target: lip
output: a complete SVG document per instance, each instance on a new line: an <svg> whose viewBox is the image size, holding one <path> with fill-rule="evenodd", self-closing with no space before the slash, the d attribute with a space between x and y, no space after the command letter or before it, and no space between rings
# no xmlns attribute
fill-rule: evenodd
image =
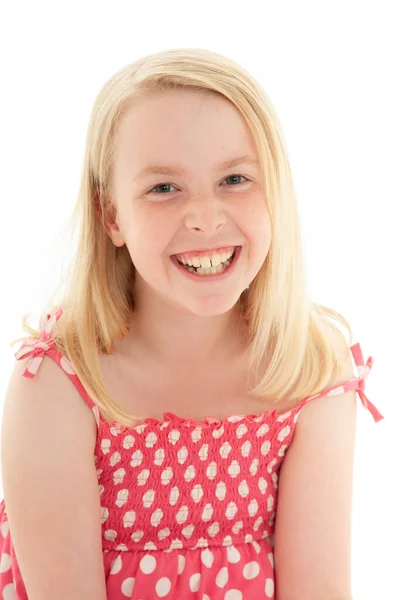
<svg viewBox="0 0 399 600"><path fill-rule="evenodd" d="M235 247L236 251L235 256L233 261L226 270L220 273L212 275L204 275L202 276L188 271L180 265L174 254L170 257L172 262L176 265L178 269L190 279L197 282L202 283L205 281L211 282L209 281L217 282L225 279L231 275L235 270L237 266L241 254L242 246L237 246L239 247Z"/></svg>
<svg viewBox="0 0 399 600"><path fill-rule="evenodd" d="M199 256L219 253L228 251L233 248L236 249L240 248L242 246L238 246L231 244L229 245L225 245L212 248L205 248L193 250L188 250L181 252L176 253L170 256L180 255L178 256L191 255L195 255Z"/></svg>

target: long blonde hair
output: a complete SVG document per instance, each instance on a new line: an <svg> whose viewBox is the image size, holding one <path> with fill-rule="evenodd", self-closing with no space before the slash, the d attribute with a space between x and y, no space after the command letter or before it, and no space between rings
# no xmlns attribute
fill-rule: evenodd
<svg viewBox="0 0 399 600"><path fill-rule="evenodd" d="M99 407L105 420L131 426L144 417L127 413L111 398L102 380L99 367L99 353L111 354L114 340L122 340L128 331L127 322L134 308L133 288L135 269L126 246L115 247L104 229L104 214L110 208L105 199L110 197L115 135L120 119L127 110L134 110L134 103L147 96L169 90L188 90L197 93L219 93L235 105L245 120L254 140L261 163L262 180L272 225L272 239L268 256L249 289L240 296L241 315L244 320L250 359L250 372L255 378L249 393L271 405L278 405L283 399L286 405L294 406L302 399L322 391L334 377L342 372L343 364L327 330L339 330L330 319L336 319L347 328L352 345L352 332L348 323L338 312L310 301L307 294L296 196L279 120L266 94L253 77L235 62L219 54L203 49L173 49L146 56L124 67L107 81L96 98L88 126L82 175L77 201L71 219L71 226L79 228L78 246L70 268L69 277L61 302L54 304L52 295L45 312L53 313L60 306L64 313L54 327L53 334L57 348L68 357L83 385ZM28 325L28 313L22 317L22 327L33 338L40 337L40 330ZM97 208L102 212L102 223L98 216ZM13 345L26 337L11 341Z"/></svg>

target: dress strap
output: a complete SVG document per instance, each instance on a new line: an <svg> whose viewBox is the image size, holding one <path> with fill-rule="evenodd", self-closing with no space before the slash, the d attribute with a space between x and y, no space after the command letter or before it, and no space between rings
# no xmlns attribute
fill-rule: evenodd
<svg viewBox="0 0 399 600"><path fill-rule="evenodd" d="M302 405L316 398L324 396L334 396L341 395L349 391L354 390L357 392L363 406L370 412L376 423L386 418L380 413L376 407L367 397L365 393L365 380L368 376L373 365L373 358L369 357L365 364L360 344L359 342L350 347L351 352L358 371L359 377L351 379L340 385L305 399L298 408Z"/></svg>
<svg viewBox="0 0 399 600"><path fill-rule="evenodd" d="M40 319L40 339L35 339L29 338L25 339L19 349L14 355L17 360L30 357L22 376L29 378L34 378L37 373L45 355L47 355L55 361L61 368L72 382L85 402L91 409L94 415L98 428L100 425L100 414L98 406L92 400L79 379L71 363L56 347L52 335L52 331L55 324L61 316L63 311L60 307L55 313L42 315Z"/></svg>

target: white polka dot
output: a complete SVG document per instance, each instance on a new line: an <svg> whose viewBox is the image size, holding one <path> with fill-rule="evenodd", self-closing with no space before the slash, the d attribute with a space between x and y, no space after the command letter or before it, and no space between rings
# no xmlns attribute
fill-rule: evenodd
<svg viewBox="0 0 399 600"><path fill-rule="evenodd" d="M272 471L274 467L277 462L277 459L274 458L268 463L267 468L268 473L272 473Z"/></svg>
<svg viewBox="0 0 399 600"><path fill-rule="evenodd" d="M248 505L248 512L251 517L253 517L257 512L259 507L257 502L256 499L252 499L250 503Z"/></svg>
<svg viewBox="0 0 399 600"><path fill-rule="evenodd" d="M114 485L118 485L122 484L125 476L126 472L124 468L120 468L113 472L113 481Z"/></svg>
<svg viewBox="0 0 399 600"><path fill-rule="evenodd" d="M157 435L154 433L156 432L149 432L146 438L146 447L151 448L154 446L157 441Z"/></svg>
<svg viewBox="0 0 399 600"><path fill-rule="evenodd" d="M232 447L229 442L224 442L221 446L219 450L219 452L222 458L224 459L228 456L232 449Z"/></svg>
<svg viewBox="0 0 399 600"><path fill-rule="evenodd" d="M179 497L179 490L176 486L171 489L169 497L169 503L173 506L176 504Z"/></svg>
<svg viewBox="0 0 399 600"><path fill-rule="evenodd" d="M189 582L190 590L193 592L197 592L199 589L201 577L201 574L199 573L194 573L190 578Z"/></svg>
<svg viewBox="0 0 399 600"><path fill-rule="evenodd" d="M233 460L231 464L229 465L228 470L229 475L233 478L235 478L240 472L240 466L237 460Z"/></svg>
<svg viewBox="0 0 399 600"><path fill-rule="evenodd" d="M274 503L274 497L271 495L270 495L267 500L267 510L270 511L272 510Z"/></svg>
<svg viewBox="0 0 399 600"><path fill-rule="evenodd" d="M274 557L273 553L268 553L268 558L270 563L273 568L274 568Z"/></svg>
<svg viewBox="0 0 399 600"><path fill-rule="evenodd" d="M278 439L280 442L284 440L289 434L291 430L290 426L286 426L280 431L278 435Z"/></svg>
<svg viewBox="0 0 399 600"><path fill-rule="evenodd" d="M178 571L177 571L179 575L183 572L185 565L185 556L180 554L178 556Z"/></svg>
<svg viewBox="0 0 399 600"><path fill-rule="evenodd" d="M5 600L16 600L16 593L15 588L13 583L9 583L3 588L2 595L2 599Z"/></svg>
<svg viewBox="0 0 399 600"><path fill-rule="evenodd" d="M242 530L243 525L243 521L238 521L232 528L233 533L237 535L239 532L241 528Z"/></svg>
<svg viewBox="0 0 399 600"><path fill-rule="evenodd" d="M216 462L212 461L208 466L206 472L207 477L212 480L215 478L217 471L217 466Z"/></svg>
<svg viewBox="0 0 399 600"><path fill-rule="evenodd" d="M221 437L224 432L224 427L223 425L218 428L212 431L212 436L216 439L220 437Z"/></svg>
<svg viewBox="0 0 399 600"><path fill-rule="evenodd" d="M215 493L218 499L222 501L223 500L225 499L227 489L226 488L226 484L223 482L219 482L216 487L216 489Z"/></svg>
<svg viewBox="0 0 399 600"><path fill-rule="evenodd" d="M199 455L200 460L207 460L208 458L209 444L207 443L205 444L204 444L198 452L198 457Z"/></svg>
<svg viewBox="0 0 399 600"><path fill-rule="evenodd" d="M130 435L126 435L123 440L123 448L129 450L134 445L135 441L135 440L134 436L129 434Z"/></svg>
<svg viewBox="0 0 399 600"><path fill-rule="evenodd" d="M127 489L122 489L118 491L117 495L117 499L115 503L118 507L122 507L127 502L129 495L129 490ZM134 511L130 511L130 513L125 513L128 514L135 514Z"/></svg>
<svg viewBox="0 0 399 600"><path fill-rule="evenodd" d="M151 520L150 518L151 524L155 527L157 527L159 524L163 516L163 512L161 508L157 508L151 516Z"/></svg>
<svg viewBox="0 0 399 600"><path fill-rule="evenodd" d="M61 366L66 373L73 375L77 374L76 373L72 365L69 360L62 356L60 362Z"/></svg>
<svg viewBox="0 0 399 600"><path fill-rule="evenodd" d="M173 469L170 467L168 467L162 472L161 477L161 481L163 485L168 485L173 477Z"/></svg>
<svg viewBox="0 0 399 600"><path fill-rule="evenodd" d="M190 524L183 528L181 533L187 538L190 538L194 530L195 526L192 524Z"/></svg>
<svg viewBox="0 0 399 600"><path fill-rule="evenodd" d="M139 564L141 571L146 574L151 574L156 568L156 560L154 556L150 555L144 555Z"/></svg>
<svg viewBox="0 0 399 600"><path fill-rule="evenodd" d="M112 561L111 565L110 574L115 574L119 573L122 567L122 561L121 556L119 556L114 560Z"/></svg>
<svg viewBox="0 0 399 600"><path fill-rule="evenodd" d="M165 452L163 448L159 448L155 453L155 457L154 464L158 466L161 466L165 458Z"/></svg>
<svg viewBox="0 0 399 600"><path fill-rule="evenodd" d="M108 453L110 451L111 441L108 439L102 439L101 442L100 446L102 451L104 455Z"/></svg>
<svg viewBox="0 0 399 600"><path fill-rule="evenodd" d="M184 446L180 448L177 454L179 464L184 464L184 463L186 460L188 455L188 451L187 447Z"/></svg>
<svg viewBox="0 0 399 600"><path fill-rule="evenodd" d="M234 545L229 545L231 546L227 546L227 558L228 562L232 563L236 563L240 561L241 556L238 550Z"/></svg>
<svg viewBox="0 0 399 600"><path fill-rule="evenodd" d="M261 551L261 548L259 543L258 542L254 540L252 543L252 544L254 547L258 555Z"/></svg>
<svg viewBox="0 0 399 600"><path fill-rule="evenodd" d="M232 589L225 593L224 600L242 600L243 597L242 592L236 589Z"/></svg>
<svg viewBox="0 0 399 600"><path fill-rule="evenodd" d="M212 552L209 548L207 548L201 551L201 560L203 564L207 567L211 568L214 561L214 556Z"/></svg>
<svg viewBox="0 0 399 600"><path fill-rule="evenodd" d="M189 510L187 506L182 506L179 510L176 515L176 521L180 524L181 524L187 521L189 512Z"/></svg>
<svg viewBox="0 0 399 600"><path fill-rule="evenodd" d="M268 424L264 423L266 424L262 424L260 428L258 429L256 433L257 437L261 437L262 436L269 431L269 427Z"/></svg>
<svg viewBox="0 0 399 600"><path fill-rule="evenodd" d="M192 496L194 502L198 503L202 498L204 493L201 485L200 484L196 484L192 490L191 493L191 498Z"/></svg>
<svg viewBox="0 0 399 600"><path fill-rule="evenodd" d="M191 435L192 441L195 443L199 441L201 439L202 433L201 427L197 427L192 431Z"/></svg>
<svg viewBox="0 0 399 600"><path fill-rule="evenodd" d="M149 469L143 469L139 474L137 477L137 484L140 486L145 485L149 476L150 476L150 472Z"/></svg>
<svg viewBox="0 0 399 600"><path fill-rule="evenodd" d="M127 512L123 515L123 523L125 528L132 527L136 520L136 515L135 511L132 510ZM121 505L117 500L116 504L119 506Z"/></svg>
<svg viewBox="0 0 399 600"><path fill-rule="evenodd" d="M36 356L31 359L29 364L28 371L33 374L36 374L41 363L43 358L42 356Z"/></svg>
<svg viewBox="0 0 399 600"><path fill-rule="evenodd" d="M203 600L210 600L210 598L207 594L203 594L202 599Z"/></svg>
<svg viewBox="0 0 399 600"><path fill-rule="evenodd" d="M196 473L194 465L189 465L191 466L188 466L184 474L184 477L187 482L189 482L194 478Z"/></svg>
<svg viewBox="0 0 399 600"><path fill-rule="evenodd" d="M164 539L170 535L170 529L168 528L164 528L158 532L158 537L160 540Z"/></svg>
<svg viewBox="0 0 399 600"><path fill-rule="evenodd" d="M116 531L112 529L109 529L104 532L104 538L109 541L115 541L115 540L117 536L117 532Z"/></svg>
<svg viewBox="0 0 399 600"><path fill-rule="evenodd" d="M165 597L169 592L171 588L171 581L166 577L162 577L162 578L158 580L155 587L157 595L160 597Z"/></svg>
<svg viewBox="0 0 399 600"><path fill-rule="evenodd" d="M233 502L229 502L225 512L226 517L230 520L234 518L238 510L238 509L237 505Z"/></svg>
<svg viewBox="0 0 399 600"><path fill-rule="evenodd" d="M144 534L145 533L141 530L137 530L131 535L131 539L136 543L140 541Z"/></svg>
<svg viewBox="0 0 399 600"><path fill-rule="evenodd" d="M132 467L136 467L141 465L143 459L143 455L141 451L139 450L137 450L133 453L132 458L130 464Z"/></svg>
<svg viewBox="0 0 399 600"><path fill-rule="evenodd" d="M240 439L246 434L248 430L245 424L240 424L237 429L236 432L237 438Z"/></svg>
<svg viewBox="0 0 399 600"><path fill-rule="evenodd" d="M208 521L212 518L213 512L213 508L211 504L209 503L208 503L204 506L202 514L202 520L204 521Z"/></svg>
<svg viewBox="0 0 399 600"><path fill-rule="evenodd" d="M262 445L261 448L261 452L263 456L267 455L270 450L271 446L271 444L270 440L266 440Z"/></svg>
<svg viewBox="0 0 399 600"><path fill-rule="evenodd" d="M246 480L243 480L238 487L238 491L239 493L242 497L246 497L249 493L249 489Z"/></svg>
<svg viewBox="0 0 399 600"><path fill-rule="evenodd" d="M124 596L130 598L132 594L135 582L135 578L133 577L129 577L122 582L121 590Z"/></svg>
<svg viewBox="0 0 399 600"><path fill-rule="evenodd" d="M255 578L259 573L260 572L260 568L259 564L255 561L251 561L245 565L243 571L243 575L247 580Z"/></svg>
<svg viewBox="0 0 399 600"><path fill-rule="evenodd" d="M4 539L5 538L6 538L9 532L9 526L8 521L5 521L1 524L0 529L1 533Z"/></svg>
<svg viewBox="0 0 399 600"><path fill-rule="evenodd" d="M249 469L252 475L255 475L257 472L259 464L259 460L260 459L254 458Z"/></svg>
<svg viewBox="0 0 399 600"><path fill-rule="evenodd" d="M11 558L9 554L5 552L1 555L0 566L0 573L3 573L9 570L12 564Z"/></svg>
<svg viewBox="0 0 399 600"><path fill-rule="evenodd" d="M208 534L212 537L214 537L219 531L219 524L218 522L214 522L213 524L208 527Z"/></svg>
<svg viewBox="0 0 399 600"><path fill-rule="evenodd" d="M177 430L173 430L169 432L168 437L169 442L173 445L179 440L180 436L180 432Z"/></svg>
<svg viewBox="0 0 399 600"><path fill-rule="evenodd" d="M228 571L227 567L222 567L219 571L216 577L216 585L221 588L222 588L227 584L228 578Z"/></svg>
<svg viewBox="0 0 399 600"><path fill-rule="evenodd" d="M143 496L142 498L143 502L143 507L146 508L150 508L153 503L155 496L155 491L153 490L148 490Z"/></svg>
<svg viewBox="0 0 399 600"><path fill-rule="evenodd" d="M265 590L266 596L270 598L273 598L274 592L274 582L272 579L268 578L266 581Z"/></svg>
<svg viewBox="0 0 399 600"><path fill-rule="evenodd" d="M121 460L121 456L119 452L114 452L111 457L110 460L110 464L112 467L116 464Z"/></svg>

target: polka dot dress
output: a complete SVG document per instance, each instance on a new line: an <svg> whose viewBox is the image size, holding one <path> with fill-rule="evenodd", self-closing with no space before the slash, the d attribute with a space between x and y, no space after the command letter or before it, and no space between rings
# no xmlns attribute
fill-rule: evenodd
<svg viewBox="0 0 399 600"><path fill-rule="evenodd" d="M306 399L293 409L282 414L270 410L257 415L232 415L222 421L208 416L201 423L165 411L161 421L151 418L133 427L107 423L81 384L71 364L56 348L51 337L52 328L63 312L60 308L55 314L42 316L40 341L25 340L16 354L16 358L31 357L23 375L34 378L45 354L55 361L71 380L93 412L98 431L94 460L97 472L101 509L102 543L108 600L145 599L257 600L276 598L273 554L279 471L286 452L291 442L301 406L320 395L337 395L352 389L356 390L362 402L377 422L384 418L364 395L364 380L373 364L370 357L365 365L359 344L350 347L360 376L339 387ZM4 499L0 505L0 595L3 600L28 600L16 557L7 521Z"/></svg>

